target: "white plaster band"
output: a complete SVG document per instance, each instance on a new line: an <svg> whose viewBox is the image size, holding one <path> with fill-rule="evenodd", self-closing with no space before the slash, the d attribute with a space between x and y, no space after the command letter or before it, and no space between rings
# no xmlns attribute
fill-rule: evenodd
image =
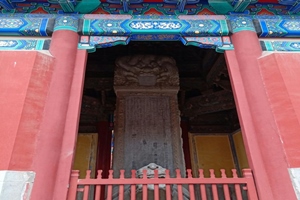
<svg viewBox="0 0 300 200"><path fill-rule="evenodd" d="M0 199L6 200L29 200L34 181L35 176L35 172L29 171L19 171L1 170L0 173Z"/></svg>
<svg viewBox="0 0 300 200"><path fill-rule="evenodd" d="M287 169L289 170L290 177L296 194L298 200L300 200L300 168L291 168Z"/></svg>

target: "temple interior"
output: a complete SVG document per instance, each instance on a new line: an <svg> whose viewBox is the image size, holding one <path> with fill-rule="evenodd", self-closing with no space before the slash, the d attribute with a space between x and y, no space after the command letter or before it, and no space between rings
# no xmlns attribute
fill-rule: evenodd
<svg viewBox="0 0 300 200"><path fill-rule="evenodd" d="M183 148L185 152L185 162L187 168L192 168L195 174L197 174L197 169L201 168L206 169L205 175L209 176L209 169L215 169L217 178L221 176L220 171L221 167L227 170L227 176L231 176L230 169L236 168L241 175L241 169L249 167L242 137L229 77L223 53L218 53L213 49L205 49L192 46L185 46L180 42L130 42L128 45L99 49L95 52L89 54L87 63L79 127L79 134L74 169L84 170L88 167L94 169L98 167L96 155L97 147L101 146L101 139L97 140L99 130L98 125L100 121L114 120L112 116L117 115L116 111L116 95L114 89L114 71L117 58L130 55L160 55L169 56L175 59L179 74L179 91L177 97L181 120L188 123L188 130L182 131L183 144ZM187 154L189 155L188 161L187 163ZM104 161L110 162L112 167L112 161ZM131 146L136 144L128 144ZM149 154L156 154L152 152Z"/></svg>
<svg viewBox="0 0 300 200"><path fill-rule="evenodd" d="M215 52L215 49L204 49L193 46L185 46L180 42L130 42L128 45L99 49L95 52L89 54L88 58L81 113L79 131L83 133L96 132L96 123L102 120L107 120L108 116L114 113L116 98L113 88L113 80L115 61L120 56L139 54L145 54L164 55L173 57L176 61L179 72L180 82L180 90L178 94L178 101L182 119L188 119L190 124L189 132L194 133L230 133L239 129L239 124L229 78L223 54Z"/></svg>

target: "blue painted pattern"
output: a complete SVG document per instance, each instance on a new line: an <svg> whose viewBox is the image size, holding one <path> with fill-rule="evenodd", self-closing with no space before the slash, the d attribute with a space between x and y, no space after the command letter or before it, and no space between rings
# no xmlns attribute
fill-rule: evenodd
<svg viewBox="0 0 300 200"><path fill-rule="evenodd" d="M0 35L11 35L32 36L48 36L46 29L49 19L41 18L24 18L18 17L20 18L11 17L13 18L4 17L0 17Z"/></svg>
<svg viewBox="0 0 300 200"><path fill-rule="evenodd" d="M216 49L217 52L224 52L224 50L232 50L233 48L233 46L230 40L230 38L225 36L226 37L183 37L181 41L182 41L184 45L189 45L196 46L201 48Z"/></svg>
<svg viewBox="0 0 300 200"><path fill-rule="evenodd" d="M233 15L227 16L223 15L215 16L149 16L111 15L83 15L75 14L71 15L19 14L4 14L0 16L0 35L13 36L51 36L52 32L58 30L70 30L76 32L80 35L89 36L87 42L82 41L79 46L83 48L91 49L107 47L119 44L127 44L130 40L139 41L181 41L187 45L195 45L202 48L214 48L221 51L224 49L233 49L232 45L228 36L237 32L244 31L254 31L258 33L260 38L269 37L284 38L282 37L296 38L300 38L300 16L263 16ZM35 42L27 40L15 42L11 41L2 42L2 48L13 48L14 44L20 48L29 49L31 44L33 50ZM263 42L266 47L271 48L284 48L296 50L298 43L289 43Z"/></svg>
<svg viewBox="0 0 300 200"><path fill-rule="evenodd" d="M56 18L54 27L54 31L61 30L70 30L76 32L78 32L78 16L60 15L59 14Z"/></svg>
<svg viewBox="0 0 300 200"><path fill-rule="evenodd" d="M174 21L138 21L134 21L136 20L129 22L129 27L133 29L146 30L174 30L179 29L183 26L182 25L180 22Z"/></svg>
<svg viewBox="0 0 300 200"><path fill-rule="evenodd" d="M179 41L181 40L181 36L180 35L168 34L155 34L157 35L151 34L153 35L147 34L134 34L130 36L130 40L133 41Z"/></svg>
<svg viewBox="0 0 300 200"><path fill-rule="evenodd" d="M39 15L25 14L5 14L0 16L0 35L42 36L50 36L54 30L71 30L83 35L100 36L127 36L139 34L160 35L165 35L167 34L181 36L196 36L200 37L209 36L224 36L241 31L257 31L254 26L253 20L256 20L259 27L259 37L299 37L300 33L300 16L257 16L241 15L219 16L211 16L207 17L203 16L146 16L131 17L130 15L120 15L116 16L104 15L47 15L43 14Z"/></svg>
<svg viewBox="0 0 300 200"><path fill-rule="evenodd" d="M259 37L299 37L300 33L300 17L298 16L264 16L262 17L258 16L257 19L259 23L261 30Z"/></svg>
<svg viewBox="0 0 300 200"><path fill-rule="evenodd" d="M106 36L81 36L80 43L79 41L78 48L81 49L86 49L89 53L97 51L96 50L96 48L105 48L114 46L119 45L124 45L128 44L129 40L129 37L123 36L110 37Z"/></svg>
<svg viewBox="0 0 300 200"><path fill-rule="evenodd" d="M267 40L269 41L260 41L262 48L265 51L291 51L300 52L300 40L286 41L271 41Z"/></svg>
<svg viewBox="0 0 300 200"><path fill-rule="evenodd" d="M256 31L254 27L253 20L251 16L244 16L246 15L239 16L231 15L233 16L228 16L229 21L230 20L232 31L234 33L242 31L251 31L256 32Z"/></svg>
<svg viewBox="0 0 300 200"><path fill-rule="evenodd" d="M92 35L96 36L105 35L107 36L112 35L128 35L128 33L121 25L125 20L113 19L109 20L93 19L86 19L85 21L84 19L83 31L83 35Z"/></svg>
<svg viewBox="0 0 300 200"><path fill-rule="evenodd" d="M184 21L187 25L188 28L185 29L182 34L185 36L217 36L228 35L229 33L228 25L226 20L222 20L205 19L201 20L184 20Z"/></svg>
<svg viewBox="0 0 300 200"><path fill-rule="evenodd" d="M0 40L0 50L45 50L44 45L44 44L46 40Z"/></svg>

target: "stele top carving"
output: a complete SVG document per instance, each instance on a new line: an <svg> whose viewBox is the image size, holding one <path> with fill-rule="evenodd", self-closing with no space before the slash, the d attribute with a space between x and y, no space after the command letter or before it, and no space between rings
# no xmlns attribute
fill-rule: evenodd
<svg viewBox="0 0 300 200"><path fill-rule="evenodd" d="M173 58L165 56L147 55L134 55L132 56L127 56L121 57L116 60L116 65L114 79L114 86L121 86L144 87L158 87L179 86L179 80L178 71L175 60Z"/></svg>

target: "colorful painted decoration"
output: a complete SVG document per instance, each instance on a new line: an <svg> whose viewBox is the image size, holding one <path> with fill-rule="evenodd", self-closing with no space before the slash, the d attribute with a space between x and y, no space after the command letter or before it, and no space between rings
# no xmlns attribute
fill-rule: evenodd
<svg viewBox="0 0 300 200"><path fill-rule="evenodd" d="M158 40L164 38L170 40L185 37L206 37L227 36L240 31L248 30L256 32L259 37L299 37L300 33L300 16L262 16L240 15L195 16L182 15L176 16L148 16L112 15L83 15L79 14L67 15L51 15L29 14L2 14L0 17L0 35L11 36L11 35L28 36L51 36L54 31L61 30L70 30L76 32L80 35L95 36L129 36L136 41L138 37L154 37Z"/></svg>
<svg viewBox="0 0 300 200"><path fill-rule="evenodd" d="M47 50L49 49L50 41L49 39L43 40L32 39L30 40L21 39L19 40L0 40L0 50Z"/></svg>
<svg viewBox="0 0 300 200"><path fill-rule="evenodd" d="M276 41L262 40L260 43L262 47L263 51L296 51L300 52L300 40L287 41L279 40Z"/></svg>
<svg viewBox="0 0 300 200"><path fill-rule="evenodd" d="M119 45L125 45L132 41L180 41L185 45L191 45L203 48L212 48L219 52L226 50L230 50L234 48L230 39L231 35L241 31L251 31L256 32L259 38L299 38L300 34L300 16L294 15L255 15L243 14L217 15L134 15L124 14L120 15L98 14L33 14L11 13L0 14L0 36L30 36L36 39L22 39L0 40L0 50L16 50L20 49L27 50L48 50L51 39L38 38L42 36L51 36L55 31L64 30L74 31L80 35L80 40L77 47L81 49L86 49L90 52L94 51L98 48L104 48ZM261 41L263 50L270 51L299 51L299 42L294 40L290 41L281 40L283 41Z"/></svg>
<svg viewBox="0 0 300 200"><path fill-rule="evenodd" d="M300 0L226 0L222 1L216 0L62 0L58 1L54 0L0 0L0 9L2 13L18 13L61 14L71 13L76 14L86 14L90 13L95 14L119 14L142 15L152 14L159 15L180 15L185 14L189 15L222 14L228 14L232 13L256 15L284 15L288 14L297 15L300 13Z"/></svg>

